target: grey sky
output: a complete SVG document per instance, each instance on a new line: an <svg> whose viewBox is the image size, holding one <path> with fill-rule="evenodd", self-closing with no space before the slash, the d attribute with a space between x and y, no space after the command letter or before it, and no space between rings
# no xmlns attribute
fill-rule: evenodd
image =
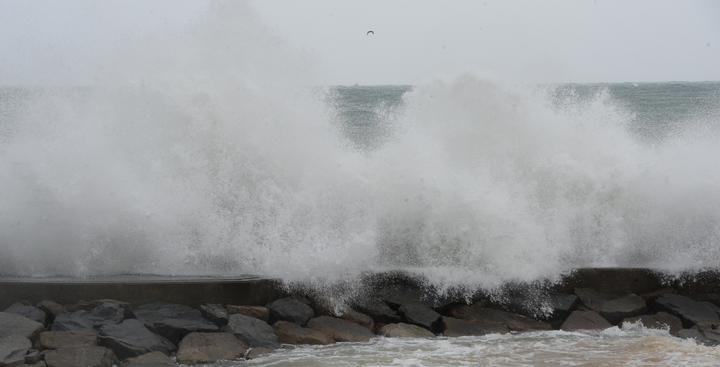
<svg viewBox="0 0 720 367"><path fill-rule="evenodd" d="M260 18L293 48L303 49L313 55L330 84L415 84L436 76L450 76L469 70L514 81L539 82L697 81L702 80L720 80L720 1L608 1L604 0L560 1L474 1L278 0L256 0L251 3ZM65 75L68 80L78 79L81 70L92 68L105 55L110 55L115 43L128 35L151 34L161 29L178 28L198 17L204 7L203 3L190 1L46 1L0 0L0 84L40 83L51 75L56 79ZM367 30L373 30L375 35L366 35Z"/></svg>

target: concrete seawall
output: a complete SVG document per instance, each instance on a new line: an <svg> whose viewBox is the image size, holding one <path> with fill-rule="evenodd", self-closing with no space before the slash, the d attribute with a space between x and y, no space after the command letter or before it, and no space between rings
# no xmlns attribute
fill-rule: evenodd
<svg viewBox="0 0 720 367"><path fill-rule="evenodd" d="M86 301L109 298L128 302L134 306L157 301L162 301L183 304L193 307L208 303L243 305L263 305L283 296L283 290L280 281L254 277L226 278L186 277L120 276L114 277L85 279L75 278L20 278L0 277L0 311L21 300L27 300L34 304L43 300L53 300L62 304L73 304L81 299ZM720 270L708 270L681 277L671 277L649 269L627 268L585 268L575 270L564 277L560 282L544 287L547 290L564 293L573 293L575 288L589 288L609 294L642 294L666 287L671 287L682 293L720 293ZM388 282L395 282L399 277L390 276Z"/></svg>

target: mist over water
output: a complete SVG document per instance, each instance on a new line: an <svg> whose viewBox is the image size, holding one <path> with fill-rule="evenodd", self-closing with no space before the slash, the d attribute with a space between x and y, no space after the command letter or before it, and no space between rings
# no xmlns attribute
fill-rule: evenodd
<svg viewBox="0 0 720 367"><path fill-rule="evenodd" d="M89 276L124 274L196 275L230 276L249 274L320 284L352 280L364 273L400 269L424 276L435 286L495 287L504 282L554 279L568 269L590 266L650 267L675 272L720 266L720 114L718 93L690 111L654 124L653 105L628 104L607 86L519 86L477 74L461 74L451 79L431 81L411 88L370 88L368 93L395 93L371 113L363 115L352 88L320 88L322 80L309 57L285 46L241 2L217 5L183 32L161 34L120 44L116 57L97 69L92 87L2 88L0 98L0 274L18 276ZM356 120L346 117L354 107Z"/></svg>

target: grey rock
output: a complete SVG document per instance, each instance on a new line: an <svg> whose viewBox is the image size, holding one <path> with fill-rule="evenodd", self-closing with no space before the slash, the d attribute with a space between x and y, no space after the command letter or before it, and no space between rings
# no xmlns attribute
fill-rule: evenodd
<svg viewBox="0 0 720 367"><path fill-rule="evenodd" d="M714 322L703 321L698 323L690 329L683 329L678 332L678 336L682 338L691 338L696 339L696 341L708 346L712 347L720 345L720 323Z"/></svg>
<svg viewBox="0 0 720 367"><path fill-rule="evenodd" d="M551 309L551 313L545 318L549 321L565 320L577 307L581 300L577 296L569 294L564 294L552 292L548 294L548 305Z"/></svg>
<svg viewBox="0 0 720 367"><path fill-rule="evenodd" d="M600 330L612 327L613 326L598 313L594 311L583 311L577 310L572 312L562 325L560 329L565 331L588 330Z"/></svg>
<svg viewBox="0 0 720 367"><path fill-rule="evenodd" d="M379 330L379 334L388 337L418 338L430 338L436 336L431 332L424 328L414 325L402 323L396 324L388 324L384 326Z"/></svg>
<svg viewBox="0 0 720 367"><path fill-rule="evenodd" d="M393 285L388 285L382 288L376 293L377 297L389 305L392 309L396 310L404 304L421 304L433 309L445 307L454 301L454 300L447 298L439 298L432 294L426 293L419 289L413 288L398 284Z"/></svg>
<svg viewBox="0 0 720 367"><path fill-rule="evenodd" d="M408 323L422 327L428 330L433 330L437 322L441 315L433 310L429 307L422 304L415 303L411 304L404 304L399 307L398 312L401 317Z"/></svg>
<svg viewBox="0 0 720 367"><path fill-rule="evenodd" d="M280 347L277 337L272 327L266 323L258 319L240 314L229 315L228 325L223 330L234 335L247 346L252 348L259 347L263 347L271 349L276 349Z"/></svg>
<svg viewBox="0 0 720 367"><path fill-rule="evenodd" d="M118 367L176 367L177 365L174 361L164 354L160 352L152 352L144 355L127 359L122 362Z"/></svg>
<svg viewBox="0 0 720 367"><path fill-rule="evenodd" d="M506 326L512 331L545 330L551 330L552 328L550 324L535 320L528 317L499 310L482 307L483 303L477 303L470 306L462 305L451 308L449 316L457 319L479 323L498 323Z"/></svg>
<svg viewBox="0 0 720 367"><path fill-rule="evenodd" d="M30 303L26 301L22 301L14 304L7 308L4 312L17 314L25 317L31 320L42 323L43 325L47 325L46 319L47 317L46 313L40 309L34 306L30 305Z"/></svg>
<svg viewBox="0 0 720 367"><path fill-rule="evenodd" d="M41 351L46 350L51 350L70 347L93 346L97 346L99 342L99 338L98 335L92 332L64 331L47 331L41 333L34 345L34 348Z"/></svg>
<svg viewBox="0 0 720 367"><path fill-rule="evenodd" d="M342 319L326 316L321 316L313 319L308 322L308 328L314 329L323 332L337 342L365 342L376 336L366 328L355 323Z"/></svg>
<svg viewBox="0 0 720 367"><path fill-rule="evenodd" d="M374 329L374 323L373 319L369 316L353 310L347 306L341 313L338 317L343 319L349 321L353 322L367 328L367 329L372 330Z"/></svg>
<svg viewBox="0 0 720 367"><path fill-rule="evenodd" d="M269 322L269 311L266 307L258 306L246 306L228 305L226 309L229 316L235 314L239 314L259 319L265 322Z"/></svg>
<svg viewBox="0 0 720 367"><path fill-rule="evenodd" d="M677 294L676 290L672 288L663 288L651 292L640 294L641 298L647 303L645 304L649 304L655 301L656 299L665 294L671 293L672 294Z"/></svg>
<svg viewBox="0 0 720 367"><path fill-rule="evenodd" d="M320 331L306 327L302 327L294 323L280 320L273 324L272 327L280 343L287 344L299 344L322 345L332 344L336 341L324 333Z"/></svg>
<svg viewBox="0 0 720 367"><path fill-rule="evenodd" d="M113 325L121 322L124 318L124 310L114 304L104 303L90 311L79 310L74 312L57 315L50 330L57 331L86 331L98 333L101 327L108 325Z"/></svg>
<svg viewBox="0 0 720 367"><path fill-rule="evenodd" d="M45 329L43 324L26 318L20 315L10 313L0 312L0 338L13 335L19 335L29 339L32 343L36 340L38 335Z"/></svg>
<svg viewBox="0 0 720 367"><path fill-rule="evenodd" d="M48 300L44 300L40 302L35 306L37 307L45 312L47 316L47 322L52 323L57 315L69 312L63 307L63 306L53 301Z"/></svg>
<svg viewBox="0 0 720 367"><path fill-rule="evenodd" d="M180 340L186 335L192 332L216 332L220 330L215 324L205 319L200 312L187 306L163 302L157 302L149 304L142 305L133 310L133 315L149 329L172 342L173 344L178 345Z"/></svg>
<svg viewBox="0 0 720 367"><path fill-rule="evenodd" d="M42 359L43 357L39 351L35 349L30 349L25 356L24 361L25 364L31 365L39 363Z"/></svg>
<svg viewBox="0 0 720 367"><path fill-rule="evenodd" d="M177 355L177 363L190 365L208 363L213 363L219 360L234 360L242 358L246 351L245 345L234 336L228 333L202 333L194 332L187 335L180 343Z"/></svg>
<svg viewBox="0 0 720 367"><path fill-rule="evenodd" d="M0 366L18 366L24 363L26 354L32 346L32 344L29 339L19 335L12 335L0 338Z"/></svg>
<svg viewBox="0 0 720 367"><path fill-rule="evenodd" d="M50 353L45 354L45 361L48 367L111 367L114 356L112 350L102 347L96 346L94 347L71 347L58 349Z"/></svg>
<svg viewBox="0 0 720 367"><path fill-rule="evenodd" d="M113 350L116 356L122 360L129 358L135 357L155 351L168 355L177 349L171 342L152 332L145 327L140 321L133 319L128 319L119 324L103 326L100 330L100 344Z"/></svg>
<svg viewBox="0 0 720 367"><path fill-rule="evenodd" d="M716 322L720 321L720 317L715 313L711 307L703 303L684 296L673 294L663 294L652 303L652 308L657 312L663 311L676 316L683 322L683 326L688 329L700 322Z"/></svg>
<svg viewBox="0 0 720 367"><path fill-rule="evenodd" d="M398 323L402 321L401 317L392 309L380 299L375 297L371 297L360 301L353 306L353 309L359 312L369 316L373 319L375 323Z"/></svg>
<svg viewBox="0 0 720 367"><path fill-rule="evenodd" d="M269 324L273 324L277 321L281 320L295 323L301 326L305 326L309 320L315 316L312 308L306 304L294 298L281 298L267 305L269 312Z"/></svg>
<svg viewBox="0 0 720 367"><path fill-rule="evenodd" d="M212 322L221 328L227 325L228 319L228 313L226 309L219 304L206 304L200 306L200 310L204 318Z"/></svg>
<svg viewBox="0 0 720 367"><path fill-rule="evenodd" d="M509 329L504 325L496 323L478 323L457 319L450 317L441 317L439 324L439 330L445 337L472 336L479 336L494 333L504 334L509 332Z"/></svg>
<svg viewBox="0 0 720 367"><path fill-rule="evenodd" d="M597 292L587 288L577 288L575 293L587 308L598 313L609 322L614 325L619 323L626 318L643 315L647 313L647 308L645 302L641 297L634 294L629 294L621 296L614 296Z"/></svg>

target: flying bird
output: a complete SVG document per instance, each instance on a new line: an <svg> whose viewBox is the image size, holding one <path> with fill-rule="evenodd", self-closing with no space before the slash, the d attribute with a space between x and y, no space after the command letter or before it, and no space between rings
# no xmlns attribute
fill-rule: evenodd
<svg viewBox="0 0 720 367"><path fill-rule="evenodd" d="M371 30L367 32L366 35L373 33L371 34L373 34L375 33Z"/></svg>

